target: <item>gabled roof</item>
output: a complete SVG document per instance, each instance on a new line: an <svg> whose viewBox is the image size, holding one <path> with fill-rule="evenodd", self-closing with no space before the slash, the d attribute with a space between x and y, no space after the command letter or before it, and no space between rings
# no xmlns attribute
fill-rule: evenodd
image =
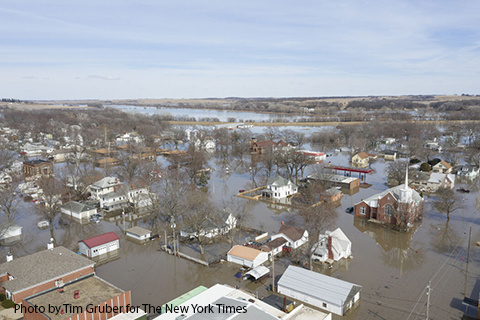
<svg viewBox="0 0 480 320"><path fill-rule="evenodd" d="M118 235L117 235L113 232L109 232L104 234L95 236L87 239L82 240L78 241L84 243L90 248L91 248L104 244L108 243L112 241L118 240L120 239Z"/></svg>
<svg viewBox="0 0 480 320"><path fill-rule="evenodd" d="M117 185L121 184L118 178L110 177L106 177L92 184L92 188L93 187L101 189Z"/></svg>
<svg viewBox="0 0 480 320"><path fill-rule="evenodd" d="M82 203L75 201L69 201L60 207L69 210L73 211L71 212L75 212L79 213L89 211L95 209L95 207Z"/></svg>
<svg viewBox="0 0 480 320"><path fill-rule="evenodd" d="M452 166L450 164L443 160L441 160L441 161L433 166L434 167L441 163L442 165L448 169L452 168Z"/></svg>
<svg viewBox="0 0 480 320"><path fill-rule="evenodd" d="M376 205L372 205L372 202L377 203L379 198L383 198L385 196L390 193L398 202L400 195L400 190L404 189L406 184L402 184L397 186L396 187L390 188L380 193L371 196L363 200L362 201L366 203L370 206L372 207L376 207ZM418 192L410 188L409 189L411 190L412 194L412 199L417 203L419 203L423 201L423 199Z"/></svg>
<svg viewBox="0 0 480 320"><path fill-rule="evenodd" d="M335 229L337 230L331 231L327 231L326 234L332 237L332 246L339 249L343 251L346 251L351 244L351 242L348 238L340 228Z"/></svg>
<svg viewBox="0 0 480 320"><path fill-rule="evenodd" d="M291 240L293 241L297 241L301 239L303 236L306 230L298 227L293 227L284 225L283 224L277 234L282 234L286 236Z"/></svg>
<svg viewBox="0 0 480 320"><path fill-rule="evenodd" d="M272 250L284 245L284 244L288 243L288 239L287 241L284 237L280 237L273 240L269 241L263 245L258 248L262 251L269 252Z"/></svg>
<svg viewBox="0 0 480 320"><path fill-rule="evenodd" d="M284 178L280 176L276 177L272 177L268 179L267 185L271 186L270 185L279 187L286 186L290 183L291 183L290 180Z"/></svg>
<svg viewBox="0 0 480 320"><path fill-rule="evenodd" d="M356 155L363 159L366 159L370 157L367 153L362 151L363 152L361 152Z"/></svg>

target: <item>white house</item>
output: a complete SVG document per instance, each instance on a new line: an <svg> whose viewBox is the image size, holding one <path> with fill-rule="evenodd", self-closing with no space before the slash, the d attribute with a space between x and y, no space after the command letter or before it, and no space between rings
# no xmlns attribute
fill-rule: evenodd
<svg viewBox="0 0 480 320"><path fill-rule="evenodd" d="M432 167L432 171L435 173L444 173L446 174L451 173L452 169L452 166L448 163L447 162L442 160L442 161L439 162Z"/></svg>
<svg viewBox="0 0 480 320"><path fill-rule="evenodd" d="M94 257L114 251L119 249L119 236L113 232L109 232L104 234L95 236L87 239L81 240L78 243L79 248L79 252L90 258Z"/></svg>
<svg viewBox="0 0 480 320"><path fill-rule="evenodd" d="M150 238L151 236L151 231L137 226L130 228L125 230L126 236L136 240L138 240L142 241Z"/></svg>
<svg viewBox="0 0 480 320"><path fill-rule="evenodd" d="M465 165L458 168L457 172L457 176L461 177L465 177L471 179L473 179L477 177L479 173L479 169L478 167Z"/></svg>
<svg viewBox="0 0 480 320"><path fill-rule="evenodd" d="M20 238L22 235L22 229L24 229L20 226L15 224L11 224L11 225L3 227L0 231L0 241L9 241L7 240L17 237L15 238Z"/></svg>
<svg viewBox="0 0 480 320"><path fill-rule="evenodd" d="M342 316L360 299L361 286L354 284L312 271L302 268L290 265L279 280L277 286L277 292L292 298L309 304L319 308L336 314Z"/></svg>
<svg viewBox="0 0 480 320"><path fill-rule="evenodd" d="M290 248L295 249L305 244L308 240L308 231L302 228L286 226L282 221L282 225L280 229L276 234L272 235L271 240L274 240L281 237L285 238L288 242L287 246L292 247Z"/></svg>
<svg viewBox="0 0 480 320"><path fill-rule="evenodd" d="M61 206L60 209L62 213L68 216L72 216L72 217L80 220L85 219L90 219L90 218L93 214L97 213L97 209L95 207L82 203L75 201L69 201Z"/></svg>
<svg viewBox="0 0 480 320"><path fill-rule="evenodd" d="M230 208L228 208L219 213L218 219L206 219L201 226L200 235L197 234L197 230L192 227L188 227L180 231L180 235L183 237L195 238L199 236L209 238L213 238L219 235L227 233L231 230L236 227L237 219L234 215Z"/></svg>
<svg viewBox="0 0 480 320"><path fill-rule="evenodd" d="M267 184L267 188L262 191L262 196L277 199L285 198L294 194L298 193L298 188L295 184L288 180L280 176L276 177L273 177L268 180Z"/></svg>
<svg viewBox="0 0 480 320"><path fill-rule="evenodd" d="M262 264L268 260L268 253L260 250L244 246L238 245L234 245L227 254L227 261L252 268L254 268Z"/></svg>
<svg viewBox="0 0 480 320"><path fill-rule="evenodd" d="M317 245L313 249L313 260L318 261L324 262L328 260L329 262L338 261L343 258L347 258L351 256L352 253L351 248L352 243L339 227L335 231L327 231L319 236L319 241Z"/></svg>
<svg viewBox="0 0 480 320"><path fill-rule="evenodd" d="M436 190L440 187L453 189L455 184L455 175L451 174L436 173L432 172L428 181L427 182L427 187L431 189L432 190Z"/></svg>
<svg viewBox="0 0 480 320"><path fill-rule="evenodd" d="M100 200L100 197L105 194L112 192L114 192L116 187L120 185L121 185L121 183L118 178L110 177L106 177L90 185L91 198L95 200Z"/></svg>

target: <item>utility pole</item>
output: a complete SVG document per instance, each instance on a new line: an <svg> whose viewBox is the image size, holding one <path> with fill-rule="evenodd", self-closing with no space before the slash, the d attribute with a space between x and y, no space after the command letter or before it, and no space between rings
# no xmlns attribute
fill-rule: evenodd
<svg viewBox="0 0 480 320"><path fill-rule="evenodd" d="M471 234L472 228L470 225L469 233L468 244L467 254L466 265L465 278L464 291L465 296L466 294L466 288L468 272L469 256L470 246L471 238Z"/></svg>
<svg viewBox="0 0 480 320"><path fill-rule="evenodd" d="M272 252L271 256L272 262L272 292L275 292L275 279L274 262L274 255Z"/></svg>
<svg viewBox="0 0 480 320"><path fill-rule="evenodd" d="M431 281L429 281L429 283L427 287L428 290L427 295L427 301L426 316L426 320L430 319L429 318L429 311L430 303L431 287Z"/></svg>

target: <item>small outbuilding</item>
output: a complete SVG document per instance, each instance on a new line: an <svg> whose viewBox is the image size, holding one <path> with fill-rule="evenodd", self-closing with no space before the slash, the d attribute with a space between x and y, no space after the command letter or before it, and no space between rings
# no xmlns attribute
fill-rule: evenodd
<svg viewBox="0 0 480 320"><path fill-rule="evenodd" d="M234 245L227 254L227 261L235 263L247 267L254 268L262 264L268 260L268 253L260 250L244 246L238 245Z"/></svg>
<svg viewBox="0 0 480 320"><path fill-rule="evenodd" d="M126 236L136 240L140 240L141 241L149 239L151 236L151 231L137 226L130 228L125 230Z"/></svg>
<svg viewBox="0 0 480 320"><path fill-rule="evenodd" d="M290 265L284 273L278 282L277 288L279 293L319 308L336 314L342 316L360 299L361 286L354 284L312 271L302 268Z"/></svg>
<svg viewBox="0 0 480 320"><path fill-rule="evenodd" d="M90 258L94 257L114 251L119 249L119 236L113 232L109 232L104 234L95 236L87 239L81 240L78 242L79 248L79 252Z"/></svg>
<svg viewBox="0 0 480 320"><path fill-rule="evenodd" d="M76 201L69 201L60 207L61 212L66 215L80 220L85 219L89 219L92 215L97 213L97 209L95 207L87 205L88 204L78 202Z"/></svg>

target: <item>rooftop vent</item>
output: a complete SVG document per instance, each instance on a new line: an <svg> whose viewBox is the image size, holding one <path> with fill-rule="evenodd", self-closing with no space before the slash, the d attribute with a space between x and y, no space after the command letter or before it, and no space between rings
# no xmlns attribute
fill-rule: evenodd
<svg viewBox="0 0 480 320"><path fill-rule="evenodd" d="M6 261L9 262L13 260L13 255L9 252L6 256Z"/></svg>
<svg viewBox="0 0 480 320"><path fill-rule="evenodd" d="M79 294L79 290L75 290L74 293L74 297L72 298L76 299L79 299L80 298Z"/></svg>
<svg viewBox="0 0 480 320"><path fill-rule="evenodd" d="M54 248L54 240L52 237L49 242L47 244L47 249L49 250L53 250Z"/></svg>

